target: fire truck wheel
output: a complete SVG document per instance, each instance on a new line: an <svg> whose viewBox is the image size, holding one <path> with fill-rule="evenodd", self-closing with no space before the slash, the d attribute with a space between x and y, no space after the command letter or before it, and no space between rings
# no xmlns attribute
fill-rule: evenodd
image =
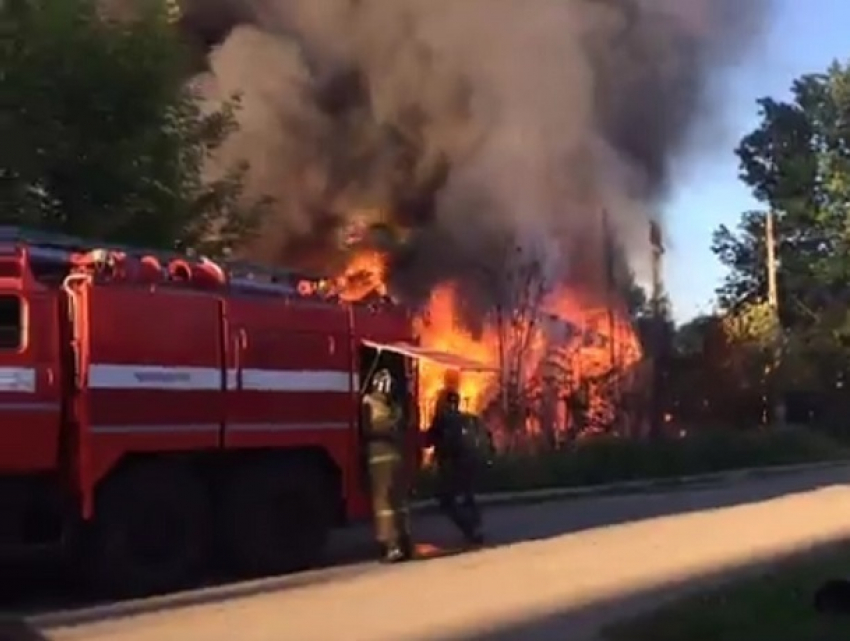
<svg viewBox="0 0 850 641"><path fill-rule="evenodd" d="M319 562L324 551L332 523L332 498L327 478L321 469L307 462L294 459L286 461L277 461L241 468L228 485L224 498L221 524L224 544L231 566L241 575L255 576L281 574L306 569Z"/></svg>
<svg viewBox="0 0 850 641"><path fill-rule="evenodd" d="M210 522L209 498L205 486L189 472L175 466L153 463L142 464L128 469L107 483L97 498L95 518L83 545L83 573L96 593L119 597L141 596L164 592L186 585L196 578L208 559Z"/></svg>

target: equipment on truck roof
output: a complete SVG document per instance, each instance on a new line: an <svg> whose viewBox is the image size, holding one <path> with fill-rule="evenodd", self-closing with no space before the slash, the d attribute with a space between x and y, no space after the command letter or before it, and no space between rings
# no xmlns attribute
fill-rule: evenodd
<svg viewBox="0 0 850 641"><path fill-rule="evenodd" d="M35 272L47 272L53 274L55 279L64 272L56 268L64 268L69 271L77 267L89 267L97 273L130 280L140 280L152 284L158 282L177 282L202 287L226 286L246 292L271 294L334 301L339 301L333 282L328 277L293 269L272 267L243 260L225 260L218 262L194 253L139 248L116 244L94 242L75 237L9 226L0 226L0 247L25 247ZM363 301L363 305L390 304L391 298L372 296Z"/></svg>

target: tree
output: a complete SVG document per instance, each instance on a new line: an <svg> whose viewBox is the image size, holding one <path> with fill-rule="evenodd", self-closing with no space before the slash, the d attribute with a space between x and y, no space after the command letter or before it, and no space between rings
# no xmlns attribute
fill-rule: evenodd
<svg viewBox="0 0 850 641"><path fill-rule="evenodd" d="M778 328L774 311L767 303L757 303L744 306L732 313L728 313L722 320L722 325L727 344L733 348L728 351L728 361L735 378L743 388L760 389L760 393L767 399L769 383L773 380L772 373L779 363L775 353Z"/></svg>
<svg viewBox="0 0 850 641"><path fill-rule="evenodd" d="M758 301L767 296L767 282L765 240L765 217L762 211L748 211L742 214L736 233L723 224L714 232L712 250L729 270L722 286L718 291L720 304L724 309L733 310Z"/></svg>
<svg viewBox="0 0 850 641"><path fill-rule="evenodd" d="M835 62L823 73L805 75L794 81L788 102L765 98L759 101L761 121L758 127L743 138L737 150L742 178L766 209L774 213L777 241L779 312L782 329L782 367L775 380L786 389L833 387L850 370L850 347L847 309L850 302L850 65ZM752 312L766 297L765 211L750 211L743 214L736 233L723 226L715 232L713 250L730 271L719 293L721 305L735 316Z"/></svg>
<svg viewBox="0 0 850 641"><path fill-rule="evenodd" d="M532 390L532 368L537 366L542 354L531 354L535 339L542 330L543 314L542 306L551 288L540 261L532 252L525 251L520 244L511 243L506 237L502 250L501 273L497 275L500 286L493 314L498 344L500 367L500 389L502 408L508 429L518 431L524 428L524 416L531 404L530 396L538 390Z"/></svg>
<svg viewBox="0 0 850 641"><path fill-rule="evenodd" d="M759 101L761 122L757 128L743 138L737 150L741 168L741 177L764 207L774 212L778 242L780 307L784 325L806 324L812 316L840 296L846 303L849 299L846 285L850 276L850 241L847 206L850 201L850 67L835 62L825 73L804 75L793 83L791 100L784 102L765 97ZM723 307L730 308L764 299L766 292L764 212L751 211L743 213L737 234L723 226L715 233L713 250L731 272L719 293Z"/></svg>
<svg viewBox="0 0 850 641"><path fill-rule="evenodd" d="M233 101L218 109L206 108L188 82L188 57L165 3L151 0L131 19L110 19L100 12L96 0L8 0L0 5L0 154L0 222L95 238L104 241L173 249L194 249L216 255L242 240L256 228L266 203L242 203L242 180L246 167L225 168L214 180L206 177L216 150L235 126Z"/></svg>

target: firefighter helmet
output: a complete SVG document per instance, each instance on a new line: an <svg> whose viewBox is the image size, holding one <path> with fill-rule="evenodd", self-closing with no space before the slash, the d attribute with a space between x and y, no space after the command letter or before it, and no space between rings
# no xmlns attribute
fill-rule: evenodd
<svg viewBox="0 0 850 641"><path fill-rule="evenodd" d="M392 376L388 369L384 368L376 372L373 377L371 382L373 391L376 392L388 395L392 392L393 382Z"/></svg>
<svg viewBox="0 0 850 641"><path fill-rule="evenodd" d="M453 411L460 411L460 396L455 390L451 390L446 393L445 401L448 410Z"/></svg>

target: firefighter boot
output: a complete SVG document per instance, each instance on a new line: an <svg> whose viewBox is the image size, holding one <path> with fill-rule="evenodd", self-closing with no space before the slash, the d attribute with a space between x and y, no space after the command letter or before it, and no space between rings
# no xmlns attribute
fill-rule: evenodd
<svg viewBox="0 0 850 641"><path fill-rule="evenodd" d="M404 555L404 560L409 560L413 558L415 553L415 547L413 543L409 534L404 534L400 539L399 547Z"/></svg>
<svg viewBox="0 0 850 641"><path fill-rule="evenodd" d="M464 497L461 504L463 517L461 530L464 537L468 544L474 546L479 546L483 545L485 539L484 535L481 515L474 497L474 495L469 494Z"/></svg>
<svg viewBox="0 0 850 641"><path fill-rule="evenodd" d="M485 537L482 529L480 525L478 525L471 530L466 537L469 544L478 547L484 545L485 541Z"/></svg>
<svg viewBox="0 0 850 641"><path fill-rule="evenodd" d="M410 558L402 546L394 543L386 546L385 552L381 560L382 563L391 564L402 562L407 560Z"/></svg>
<svg viewBox="0 0 850 641"><path fill-rule="evenodd" d="M479 547L483 545L485 541L485 539L482 527L480 523L476 524L468 523L467 521L461 529L461 533L466 544L473 547Z"/></svg>

